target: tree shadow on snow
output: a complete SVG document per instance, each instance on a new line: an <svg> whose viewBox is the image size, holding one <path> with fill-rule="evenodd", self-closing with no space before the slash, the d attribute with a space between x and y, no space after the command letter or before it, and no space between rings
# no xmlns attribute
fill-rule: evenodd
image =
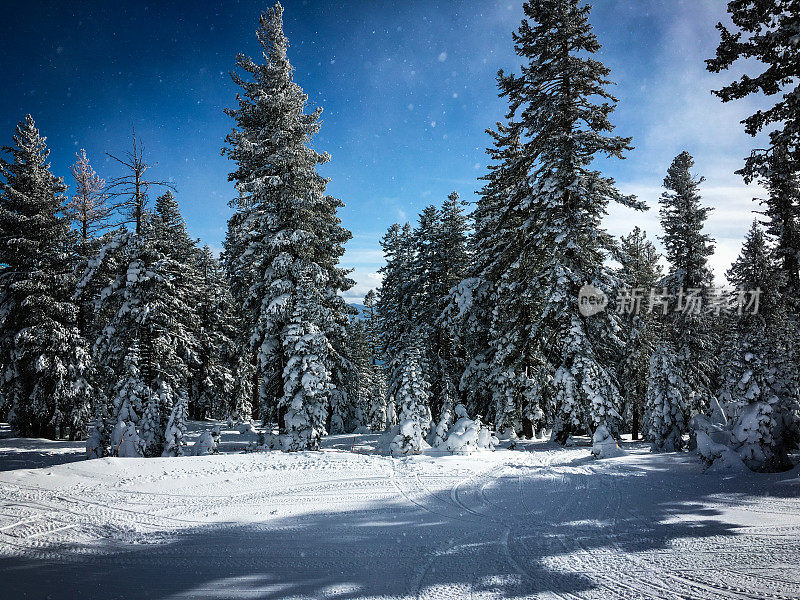
<svg viewBox="0 0 800 600"><path fill-rule="evenodd" d="M503 476L475 480L449 489L428 491L406 485L412 480L398 477L398 496L360 508L334 512L321 504L318 512L284 518L267 516L252 525L200 527L171 535L166 543L134 546L112 541L100 546L74 546L42 550L40 558L4 556L0 562L1 597L19 599L160 599L185 598L276 599L294 597L349 599L389 596L424 597L428 592L455 598L485 595L507 598L548 592L577 595L614 581L604 557L623 555L614 565L637 569L658 568L658 551L712 537L733 541L739 534L738 527L723 520L710 495L740 490L742 485L697 473L663 486L662 475L632 468L621 470L539 470L528 467L509 467Z"/></svg>

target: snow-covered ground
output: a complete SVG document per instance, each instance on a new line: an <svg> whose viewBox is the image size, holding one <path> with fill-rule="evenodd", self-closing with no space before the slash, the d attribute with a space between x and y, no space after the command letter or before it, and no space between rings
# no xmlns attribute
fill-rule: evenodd
<svg viewBox="0 0 800 600"><path fill-rule="evenodd" d="M331 598L596 598L779 599L800 597L800 470L777 475L703 473L694 455L651 455L642 444L626 444L628 455L602 460L591 458L588 445L565 449L534 441L517 450L501 450L464 457L417 457L398 459L363 453L374 447L378 436L337 436L326 439L324 452L234 454L246 444L236 432L223 433L223 455L164 459L104 459L85 461L81 443L13 439L0 428L0 598L16 599Z"/></svg>

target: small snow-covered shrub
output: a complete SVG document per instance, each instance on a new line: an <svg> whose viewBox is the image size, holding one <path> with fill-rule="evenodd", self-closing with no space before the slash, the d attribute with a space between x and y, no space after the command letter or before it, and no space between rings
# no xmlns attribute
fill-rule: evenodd
<svg viewBox="0 0 800 600"><path fill-rule="evenodd" d="M104 437L104 424L102 418L98 417L92 423L90 429L90 433L86 441L86 453L87 459L101 458L107 455L107 449Z"/></svg>
<svg viewBox="0 0 800 600"><path fill-rule="evenodd" d="M246 422L239 423L236 428L239 434L243 434L242 435L254 433L254 429L252 425L249 421L244 421Z"/></svg>
<svg viewBox="0 0 800 600"><path fill-rule="evenodd" d="M195 456L204 456L219 453L220 432L218 426L208 431L204 431L200 436L191 449L191 454Z"/></svg>
<svg viewBox="0 0 800 600"><path fill-rule="evenodd" d="M409 454L416 454L421 452L430 448L430 445L426 442L424 432L418 420L411 418L403 420L399 425L394 428L397 432L390 445L390 450L393 456L399 456Z"/></svg>
<svg viewBox="0 0 800 600"><path fill-rule="evenodd" d="M731 437L740 456L746 465L755 471L771 470L770 465L776 461L775 442L773 435L775 428L772 406L765 402L754 402L743 407L732 427Z"/></svg>
<svg viewBox="0 0 800 600"><path fill-rule="evenodd" d="M450 428L444 441L440 447L452 453L468 453L481 450L493 450L499 441L493 434L490 428L482 423L479 418L470 419L464 406L460 404L455 407L455 412L458 419Z"/></svg>
<svg viewBox="0 0 800 600"><path fill-rule="evenodd" d="M123 421L119 421L112 432L111 443L112 443L111 452L112 456L136 458L143 457L143 453L142 444L135 427L134 423L127 423Z"/></svg>
<svg viewBox="0 0 800 600"><path fill-rule="evenodd" d="M704 432L698 430L696 435L697 443L697 451L698 455L706 466L715 470L725 470L742 471L747 469L740 457L734 450L723 444L716 443Z"/></svg>
<svg viewBox="0 0 800 600"><path fill-rule="evenodd" d="M163 457L173 457L182 455L185 442L184 438L186 430L186 397L182 395L173 408L164 435L165 439Z"/></svg>
<svg viewBox="0 0 800 600"><path fill-rule="evenodd" d="M443 445L448 431L452 425L452 414L450 410L445 408L442 412L440 419L433 432L431 443L432 447L439 447Z"/></svg>
<svg viewBox="0 0 800 600"><path fill-rule="evenodd" d="M593 447L591 452L596 458L601 459L623 456L627 453L617 445L616 441L610 433L607 427L602 423L595 431L593 437Z"/></svg>

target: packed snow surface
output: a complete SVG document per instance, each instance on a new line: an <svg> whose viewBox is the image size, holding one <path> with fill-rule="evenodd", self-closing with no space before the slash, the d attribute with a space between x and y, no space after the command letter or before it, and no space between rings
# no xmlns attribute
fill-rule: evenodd
<svg viewBox="0 0 800 600"><path fill-rule="evenodd" d="M625 455L600 461L591 456L591 441L577 438L575 447L563 448L539 441L518 441L516 449L457 456L412 456L399 459L371 452L380 436L367 434L326 437L323 452L284 453L277 451L243 454L249 436L223 428L218 455L171 458L122 458L83 460L83 443L15 439L0 429L0 577L2 598L98 599L449 598L648 599L800 599L800 471L769 475L707 470L695 454L650 454L647 445L624 442ZM188 436L190 443L199 438L197 426Z"/></svg>

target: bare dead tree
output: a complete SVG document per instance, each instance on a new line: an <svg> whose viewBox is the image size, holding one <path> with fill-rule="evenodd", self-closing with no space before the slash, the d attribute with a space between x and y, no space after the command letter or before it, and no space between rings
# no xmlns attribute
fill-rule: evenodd
<svg viewBox="0 0 800 600"><path fill-rule="evenodd" d="M146 172L158 163L151 165L144 161L144 147L141 141L137 144L135 128L132 133L132 150L126 153L123 159L109 153L107 155L124 166L129 172L125 175L112 179L106 189L107 197L119 199L113 207L123 215L124 220L120 223L136 223L136 233L140 234L142 230L143 220L147 207L150 187L162 187L176 191L175 185L163 180L150 180L145 177Z"/></svg>
<svg viewBox="0 0 800 600"><path fill-rule="evenodd" d="M81 242L84 244L98 232L108 227L112 209L106 202L107 197L104 191L106 182L96 174L90 164L85 150L81 148L80 153L76 153L77 161L71 168L76 184L76 193L65 206L65 213L71 221L77 224Z"/></svg>

